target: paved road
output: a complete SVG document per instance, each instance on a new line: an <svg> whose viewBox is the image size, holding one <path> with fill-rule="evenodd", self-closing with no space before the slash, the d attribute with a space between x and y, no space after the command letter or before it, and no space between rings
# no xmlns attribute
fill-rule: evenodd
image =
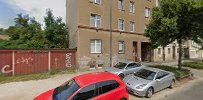
<svg viewBox="0 0 203 100"><path fill-rule="evenodd" d="M175 93L169 95L164 99L169 100L203 100L203 70L198 70L192 69L190 70L194 73L195 77L199 78L199 81L197 82L192 86L188 88L187 86L184 90L183 88L182 91L179 91Z"/></svg>
<svg viewBox="0 0 203 100"><path fill-rule="evenodd" d="M167 96L165 99L166 100L203 100L203 81L198 82L196 85L195 85L190 88L183 91L182 91L175 93L172 94Z"/></svg>

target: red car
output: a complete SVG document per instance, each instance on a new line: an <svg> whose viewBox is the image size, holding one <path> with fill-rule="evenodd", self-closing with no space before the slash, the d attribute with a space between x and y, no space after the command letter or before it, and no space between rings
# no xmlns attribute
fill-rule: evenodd
<svg viewBox="0 0 203 100"><path fill-rule="evenodd" d="M56 88L42 94L36 97L35 100L85 100L89 99L96 100L128 100L129 96L127 91L126 86L121 80L119 77L113 74L106 72L102 72L100 73L93 73L77 76L60 86Z"/></svg>

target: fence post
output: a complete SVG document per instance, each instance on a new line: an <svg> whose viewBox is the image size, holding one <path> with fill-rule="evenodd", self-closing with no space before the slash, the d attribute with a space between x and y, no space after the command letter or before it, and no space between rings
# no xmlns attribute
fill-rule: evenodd
<svg viewBox="0 0 203 100"><path fill-rule="evenodd" d="M48 69L50 73L51 70L51 51L49 51L48 54Z"/></svg>
<svg viewBox="0 0 203 100"><path fill-rule="evenodd" d="M12 68L13 70L12 73L13 71L12 75L15 76L15 51L12 51Z"/></svg>

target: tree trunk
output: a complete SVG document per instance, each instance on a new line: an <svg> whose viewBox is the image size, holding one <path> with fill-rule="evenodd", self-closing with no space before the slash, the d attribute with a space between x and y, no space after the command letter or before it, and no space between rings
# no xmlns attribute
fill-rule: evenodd
<svg viewBox="0 0 203 100"><path fill-rule="evenodd" d="M178 69L181 70L182 68L182 39L179 39L178 41L179 51L178 64Z"/></svg>
<svg viewBox="0 0 203 100"><path fill-rule="evenodd" d="M162 47L163 55L162 54L163 58L163 61L165 61L165 47Z"/></svg>

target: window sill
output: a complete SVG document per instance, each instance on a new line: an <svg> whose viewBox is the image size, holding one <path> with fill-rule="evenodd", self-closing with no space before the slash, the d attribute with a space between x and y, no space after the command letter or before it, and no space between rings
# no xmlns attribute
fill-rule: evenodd
<svg viewBox="0 0 203 100"><path fill-rule="evenodd" d="M90 53L93 54L103 54L101 53Z"/></svg>
<svg viewBox="0 0 203 100"><path fill-rule="evenodd" d="M120 52L117 54L125 54L125 52Z"/></svg>

